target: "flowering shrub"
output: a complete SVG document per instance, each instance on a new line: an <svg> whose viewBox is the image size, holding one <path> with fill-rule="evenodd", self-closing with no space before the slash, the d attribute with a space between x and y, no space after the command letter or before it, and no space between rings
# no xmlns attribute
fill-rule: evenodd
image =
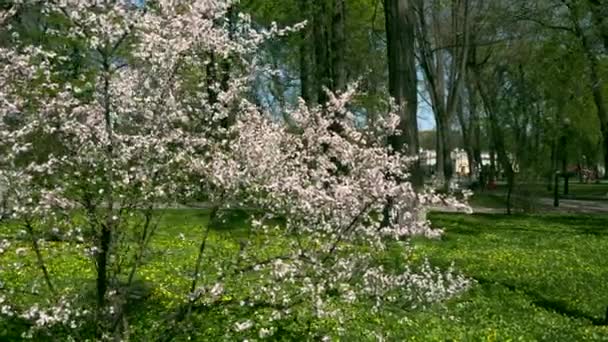
<svg viewBox="0 0 608 342"><path fill-rule="evenodd" d="M313 109L303 103L291 110L292 128L276 123L247 99L249 81L258 63L254 52L263 40L298 29L255 31L246 15L230 16L232 1L156 1L145 7L134 6L130 1L89 4L80 0L40 2L42 19L50 22L46 34L68 40L65 45L35 45L21 41L15 31L11 48L2 48L0 86L0 183L7 185L6 200L15 223L20 225L30 246L15 253L32 253L47 288L44 300L16 301L11 292L0 293L1 315L22 318L30 328L22 335L32 337L61 331L78 339L91 334L100 340L128 336L128 307L138 272L146 261L163 206L204 196L211 205L211 220L203 234L188 282L166 321L156 324L161 340L173 335L192 317L212 307L249 307L252 315L246 319L230 314L232 328L224 337L271 337L278 329L273 323L297 315L320 321L341 319L343 305L372 300L376 310L387 301L417 304L441 300L468 287L467 279L426 266L419 270L386 271L378 262L383 250L413 234L440 236L423 218L429 204L443 200L429 192L415 192L406 180L408 159L387 148L382 136L357 129L347 105L354 95L354 88ZM46 262L47 241L60 241L90 258L95 280L94 310L82 295L68 291L78 284L57 285ZM209 232L225 211L235 205L255 208L248 234L234 255L208 260L205 253ZM73 62L74 55L85 61L76 72L66 73L64 66ZM397 119L389 115L381 130L388 134L396 128ZM11 243L3 239L0 254L10 253ZM390 218L382 218L390 197ZM76 43L80 48L71 50L65 46ZM5 22L14 13L0 15Z"/></svg>

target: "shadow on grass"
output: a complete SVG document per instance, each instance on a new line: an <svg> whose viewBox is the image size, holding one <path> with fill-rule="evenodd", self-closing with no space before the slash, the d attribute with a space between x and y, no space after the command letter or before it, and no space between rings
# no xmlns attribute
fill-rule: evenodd
<svg viewBox="0 0 608 342"><path fill-rule="evenodd" d="M516 285L504 282L491 280L480 277L474 277L481 286L498 285L506 288L513 292L518 292L523 294L529 298L532 305L547 311L552 311L563 316L574 319L584 319L589 321L593 326L604 326L608 325L608 317L604 318L599 318L588 314L582 311L571 307L566 301L548 298L534 291L516 286Z"/></svg>
<svg viewBox="0 0 608 342"><path fill-rule="evenodd" d="M506 215L504 214L475 214L467 216L463 216L456 214L445 214L443 213L432 217L435 226L444 227L448 233L453 234L476 236L485 233L519 233L526 232L542 234L589 235L601 236L608 235L608 216L602 215L551 215L535 216L523 214ZM537 229L529 227L531 222L547 227L546 229ZM568 227L561 227L558 225L563 225ZM501 225L496 225L498 221Z"/></svg>
<svg viewBox="0 0 608 342"><path fill-rule="evenodd" d="M473 236L477 236L486 233L503 233L507 234L516 233L549 234L564 235L585 235L604 236L608 236L608 228L593 227L593 228L582 227L571 230L557 230L553 231L549 230L526 228L506 228L502 227L481 229L477 228L466 228L458 227L456 228L448 228L446 232L453 234Z"/></svg>

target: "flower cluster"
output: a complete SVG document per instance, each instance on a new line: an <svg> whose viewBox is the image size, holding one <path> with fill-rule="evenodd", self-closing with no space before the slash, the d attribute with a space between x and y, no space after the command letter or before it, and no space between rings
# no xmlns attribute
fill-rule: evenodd
<svg viewBox="0 0 608 342"><path fill-rule="evenodd" d="M22 318L33 323L31 329L23 334L23 337L33 337L37 330L47 329L51 329L56 326L64 326L71 329L75 329L82 325L86 318L90 315L90 311L86 309L76 308L72 307L71 301L64 298L58 300L57 305L47 308L41 308L36 304L30 307L24 312L20 314L20 318Z"/></svg>
<svg viewBox="0 0 608 342"><path fill-rule="evenodd" d="M326 105L311 107L302 101L288 113L293 120L288 127L274 121L246 97L255 70L259 70L255 52L263 41L300 28L255 30L248 15L229 16L234 1L200 0L185 1L159 0L152 6L135 7L130 1L115 1L89 6L78 0L40 3L42 20L59 15L61 24L48 25L47 36L61 38L79 48L28 45L13 34L13 48L0 48L0 184L6 184L9 209L31 243L26 251L35 256L53 298L60 298L40 252L42 237L53 236L77 241L91 260L96 277L96 314L75 310L64 298L23 309L16 315L30 322L36 331L60 324L68 330L81 326L74 320L94 316L101 336L119 335L130 287L152 238L159 207L203 197L219 210L235 205L257 208L252 218L250 241L243 242L233 263L215 259L207 262L218 276L202 279L195 273L190 293L183 293L184 312L192 312L198 305L222 305L225 295L254 310L251 319L232 321L235 334L269 337L277 330L271 323L304 312L315 318L340 318L340 306L361 300L390 301L402 297L413 303L439 300L464 290L469 284L466 279L425 265L421 270L388 271L377 265L379 253L414 234L436 237L442 232L431 227L424 215L430 203L445 201L429 191L416 192L406 180L410 159L387 147L383 138L397 129L397 116L391 115L366 132L359 129L350 105L357 89L353 86L339 96L330 93ZM65 71L75 54L82 62L78 70ZM240 282L251 284L243 293L234 287ZM0 245L0 255L11 245L4 241ZM128 271L119 262L131 257ZM12 13L3 13L0 18L8 21ZM2 313L15 311L5 304ZM279 249L280 253L257 253ZM116 279L127 279L125 286Z"/></svg>

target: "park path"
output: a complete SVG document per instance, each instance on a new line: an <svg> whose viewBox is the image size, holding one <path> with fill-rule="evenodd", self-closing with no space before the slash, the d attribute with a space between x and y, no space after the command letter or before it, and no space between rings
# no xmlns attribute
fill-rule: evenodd
<svg viewBox="0 0 608 342"><path fill-rule="evenodd" d="M560 199L559 207L553 207L553 198L538 198L538 205L533 212L544 213L568 213L591 214L608 214L608 201L588 201L582 200ZM494 214L502 214L506 213L506 208L496 208L473 206L473 213ZM521 210L515 209L514 212L521 212ZM443 210L439 209L439 211L450 211L448 210Z"/></svg>
<svg viewBox="0 0 608 342"><path fill-rule="evenodd" d="M594 214L608 214L608 201L591 201L567 199L560 199L560 206L557 208L553 207L553 198L538 198L538 205L535 212L544 213L571 213ZM203 202L191 203L184 205L177 204L166 206L167 208L178 209L210 209L213 205ZM506 208L497 208L473 206L473 213L488 214L501 214L506 213ZM432 207L431 211L448 212L462 212L464 211L448 207ZM240 208L238 209L255 210L252 208Z"/></svg>
<svg viewBox="0 0 608 342"><path fill-rule="evenodd" d="M572 200L574 199L560 199L559 206L557 208L553 206L553 198L539 198L537 201L537 206L533 212L542 213L569 213L592 214L608 214L608 201ZM486 207L472 205L473 213L482 214L502 214L506 213L506 208ZM440 206L430 208L433 211L451 213L464 212L455 208ZM512 211L515 213L522 212L520 208L516 208Z"/></svg>
<svg viewBox="0 0 608 342"><path fill-rule="evenodd" d="M608 213L608 201L594 201L582 200L560 199L558 208L553 207L553 198L539 198L540 204L548 209L548 211L558 212L581 213Z"/></svg>

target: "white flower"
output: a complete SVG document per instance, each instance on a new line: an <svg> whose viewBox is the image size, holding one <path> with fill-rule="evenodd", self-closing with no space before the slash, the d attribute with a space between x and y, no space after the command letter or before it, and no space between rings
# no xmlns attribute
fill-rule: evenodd
<svg viewBox="0 0 608 342"><path fill-rule="evenodd" d="M224 290L223 285L220 283L216 283L212 288L210 291L211 296L215 298L216 298L222 294Z"/></svg>
<svg viewBox="0 0 608 342"><path fill-rule="evenodd" d="M9 240L5 239L4 238L1 242L0 240L0 254L4 253L9 248L11 244Z"/></svg>
<svg viewBox="0 0 608 342"><path fill-rule="evenodd" d="M14 313L9 305L3 305L0 309L0 313L3 315L8 316L10 317L14 315Z"/></svg>
<svg viewBox="0 0 608 342"><path fill-rule="evenodd" d="M234 326L235 331L240 332L250 329L253 325L253 323L251 320L247 320L247 321L235 323L235 328Z"/></svg>
<svg viewBox="0 0 608 342"><path fill-rule="evenodd" d="M272 335L272 330L265 328L261 328L258 333L258 336L261 338L265 338Z"/></svg>

